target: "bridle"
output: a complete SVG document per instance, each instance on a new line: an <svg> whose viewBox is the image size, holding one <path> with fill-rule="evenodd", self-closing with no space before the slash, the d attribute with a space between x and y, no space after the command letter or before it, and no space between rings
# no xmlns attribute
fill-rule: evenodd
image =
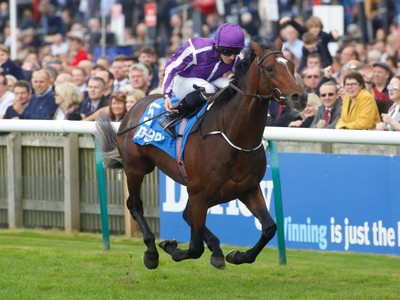
<svg viewBox="0 0 400 300"><path fill-rule="evenodd" d="M243 91L238 87L231 82L230 81L229 86L235 90L243 96L255 97L261 100L266 98L267 100L272 99L276 101L280 104L285 104L283 103L284 99L282 92L277 88L273 88L268 80L263 68L262 64L266 58L271 55L284 54L280 51L274 50L269 52L259 59L258 64L257 62L258 72L262 77L264 84L273 92L267 95L253 94L247 93ZM262 138L259 145L253 148L242 148L234 144L227 136L222 128L222 130L218 130L209 132L202 137L203 138L207 137L205 136L220 134L231 147L235 149L240 151L250 153L248 152L253 152L257 150L263 146L263 142ZM260 81L258 79L258 84L257 91L259 86Z"/></svg>
<svg viewBox="0 0 400 300"><path fill-rule="evenodd" d="M264 99L268 99L266 100L272 99L279 103L283 105L284 98L282 92L277 88L272 87L270 83L267 78L267 76L262 65L265 59L271 55L274 55L283 54L282 52L277 50L274 50L267 53L262 57L259 60L257 64L258 70L258 72L261 76L265 85L273 92L271 93L266 95L256 94L247 93L243 91L238 87L231 82L230 81L229 86L235 90L243 96L246 96L255 97L261 100ZM258 91L259 84L259 80L257 89Z"/></svg>

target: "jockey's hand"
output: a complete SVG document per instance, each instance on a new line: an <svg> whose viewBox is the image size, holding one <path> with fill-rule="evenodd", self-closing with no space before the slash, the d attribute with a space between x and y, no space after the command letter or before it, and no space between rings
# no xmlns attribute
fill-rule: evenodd
<svg viewBox="0 0 400 300"><path fill-rule="evenodd" d="M167 97L164 98L164 106L166 110L166 111L174 113L178 113L178 110L173 110L172 107L172 103L171 98L167 96Z"/></svg>

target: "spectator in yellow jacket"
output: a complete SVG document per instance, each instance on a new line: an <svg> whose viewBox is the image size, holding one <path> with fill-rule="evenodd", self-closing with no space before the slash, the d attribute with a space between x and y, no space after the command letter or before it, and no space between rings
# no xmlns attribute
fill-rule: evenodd
<svg viewBox="0 0 400 300"><path fill-rule="evenodd" d="M381 121L380 118L378 108L373 96L365 88L365 83L361 74L357 72L350 72L344 78L344 85L346 93L343 100L341 116L336 125L336 129L375 129L376 124Z"/></svg>

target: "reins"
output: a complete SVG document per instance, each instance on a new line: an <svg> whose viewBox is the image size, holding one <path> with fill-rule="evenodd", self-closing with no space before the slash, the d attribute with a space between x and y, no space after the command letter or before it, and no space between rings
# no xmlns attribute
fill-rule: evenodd
<svg viewBox="0 0 400 300"><path fill-rule="evenodd" d="M272 88L266 76L262 67L263 61L269 56L275 54L284 54L280 51L274 50L266 54L261 58L257 64L258 71L261 75L264 83L272 91L270 94L266 95L247 93L243 91L237 86L230 81L229 86L239 93L241 96L255 97L261 100L264 99L273 99L281 104L284 99L282 96L282 92L277 88ZM209 132L202 137L203 138L209 135L213 135L220 134L230 146L237 150L249 153L258 150L263 144L262 138L259 145L253 148L242 148L234 144L227 136L223 130L218 130ZM259 80L258 85L259 87Z"/></svg>
<svg viewBox="0 0 400 300"><path fill-rule="evenodd" d="M269 99L273 98L274 94L273 93L266 95L255 94L251 94L244 92L238 87L231 82L229 82L229 86L235 90L240 94L243 96L255 97L261 100L264 99Z"/></svg>
<svg viewBox="0 0 400 300"><path fill-rule="evenodd" d="M167 113L169 111L165 111L152 117L147 119L146 120L135 125L127 128L121 131L117 132L117 136L123 135L124 134L130 131L147 122L154 119L159 117Z"/></svg>

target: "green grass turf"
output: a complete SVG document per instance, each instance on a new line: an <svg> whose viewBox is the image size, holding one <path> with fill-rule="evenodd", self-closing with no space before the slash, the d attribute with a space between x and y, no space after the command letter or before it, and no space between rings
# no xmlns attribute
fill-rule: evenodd
<svg viewBox="0 0 400 300"><path fill-rule="evenodd" d="M172 299L400 299L400 257L385 255L374 255L310 251L287 250L287 265L279 266L277 249L265 248L253 264L236 266L228 264L225 270L214 269L209 263L210 253L207 249L200 259L176 263L160 249L160 266L155 270L147 270L141 261L145 246L140 239L130 239L123 236L111 236L111 250L104 251L100 234L67 234L58 231L0 230L0 299ZM223 246L224 254L233 249L244 250L238 247Z"/></svg>

